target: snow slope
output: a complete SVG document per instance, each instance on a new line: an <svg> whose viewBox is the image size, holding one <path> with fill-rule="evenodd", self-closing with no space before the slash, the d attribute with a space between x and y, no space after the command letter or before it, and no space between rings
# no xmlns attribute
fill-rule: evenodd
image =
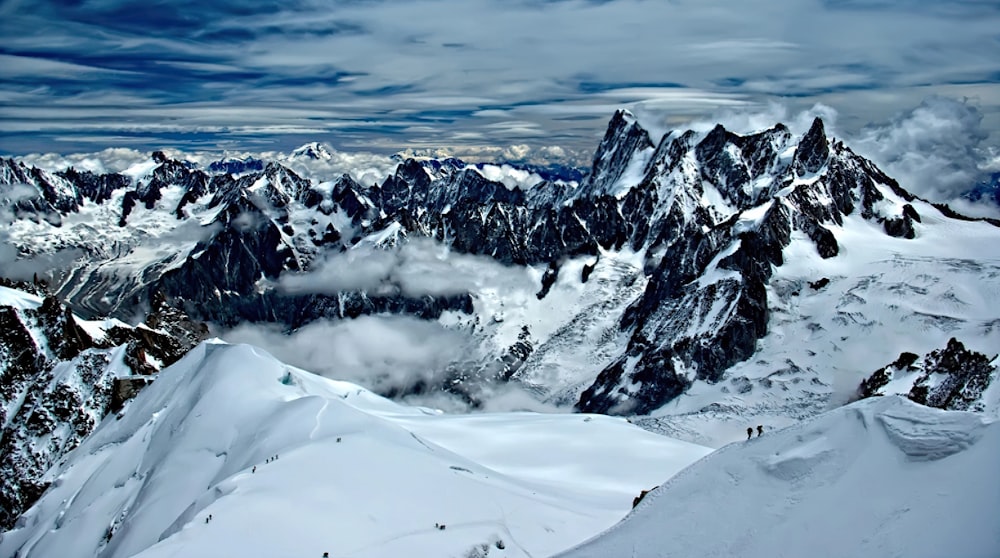
<svg viewBox="0 0 1000 558"><path fill-rule="evenodd" d="M203 343L166 370L117 417L109 416L87 440L51 472L53 487L0 541L0 556L196 557L201 556L319 556L325 551L336 557L471 556L487 547L490 556L546 556L576 544L623 517L639 490L657 484L709 452L707 448L658 436L634 427L622 419L585 415L494 414L446 416L430 409L405 407L352 384L325 379L287 366L253 346Z"/></svg>
<svg viewBox="0 0 1000 558"><path fill-rule="evenodd" d="M650 494L625 520L605 533L560 556L564 558L602 558L618 556L641 558L676 556L769 558L806 556L819 557L996 557L1000 549L1000 424L975 413L942 411L923 407L894 396L865 400L823 415L800 425L727 446L687 469Z"/></svg>

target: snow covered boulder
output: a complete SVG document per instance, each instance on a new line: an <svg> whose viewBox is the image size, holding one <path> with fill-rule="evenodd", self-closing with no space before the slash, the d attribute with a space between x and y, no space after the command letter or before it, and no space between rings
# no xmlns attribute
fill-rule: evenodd
<svg viewBox="0 0 1000 558"><path fill-rule="evenodd" d="M982 414L939 410L917 405L903 397L891 396L863 400L820 416L811 421L744 442L732 443L694 464L648 495L624 520L601 535L559 556L563 558L652 557L677 556L772 558L778 556L841 557L995 557L1000 546L1000 441L1000 423Z"/></svg>

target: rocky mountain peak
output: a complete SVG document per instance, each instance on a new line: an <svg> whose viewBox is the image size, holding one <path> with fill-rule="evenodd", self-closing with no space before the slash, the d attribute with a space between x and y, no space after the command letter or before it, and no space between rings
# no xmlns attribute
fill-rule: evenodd
<svg viewBox="0 0 1000 558"><path fill-rule="evenodd" d="M590 172L581 185L578 196L590 196L611 194L616 184L626 171L631 163L647 150L652 150L655 146L648 133L629 111L618 110L611 119L605 134L595 153L593 164Z"/></svg>
<svg viewBox="0 0 1000 558"><path fill-rule="evenodd" d="M623 342L603 353L600 373L573 395L582 410L642 413L657 408L697 382L717 382L734 366L750 359L769 330L773 271L783 265L790 242L797 242L792 254L830 260L843 254L839 233L849 221L865 220L902 239L919 237L926 212L936 212L840 143L830 144L819 118L802 138L795 138L783 124L743 136L718 125L709 132L677 131L664 135L655 147L647 131L625 110L614 114L594 158L591 172L577 188L546 183L526 191L488 179L474 167L450 161L432 163L405 158L383 182L364 188L347 175L314 184L273 161L251 175L207 174L165 161L149 175L171 189L181 183L193 215L212 226L194 247L149 263L134 282L122 287L104 273L116 264L102 261L85 288L64 287L82 298L118 299L126 313L131 302L156 291L183 306L192 317L229 325L245 321L275 321L293 329L312 320L388 312L434 318L446 310L475 312L470 295L409 297L402 293L347 292L297 295L272 287L283 273L309 269L326 250L343 251L359 245L383 247L404 243L407 238L428 237L448 245L453 252L482 255L505 264L543 269L536 297L546 301L565 274L564 265L579 257L593 258L579 278L590 277L598 259L630 249L639 261L634 298L618 303L612 337ZM78 173L65 175L70 183L94 179ZM214 191L209 203L191 192ZM542 347L535 338L521 347ZM519 381L520 368L509 380Z"/></svg>
<svg viewBox="0 0 1000 558"><path fill-rule="evenodd" d="M819 172L830 156L830 148L822 118L816 117L807 133L803 136L795 152L793 165L797 175L802 176L806 174Z"/></svg>
<svg viewBox="0 0 1000 558"><path fill-rule="evenodd" d="M315 160L329 160L333 158L333 156L325 145L319 142L310 142L299 147L292 151L290 155L291 158L299 158Z"/></svg>

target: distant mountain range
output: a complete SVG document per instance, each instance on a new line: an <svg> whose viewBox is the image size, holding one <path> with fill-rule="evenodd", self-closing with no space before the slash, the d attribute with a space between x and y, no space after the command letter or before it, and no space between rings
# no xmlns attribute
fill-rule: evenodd
<svg viewBox="0 0 1000 558"><path fill-rule="evenodd" d="M980 352L1000 345L997 317L1000 231L995 221L970 219L920 199L842 143L828 138L819 119L800 137L781 124L744 137L718 126L707 133L675 131L654 139L627 111L616 112L587 172L578 182L538 178L529 186L504 179L520 169L469 165L457 160L403 160L383 182L365 187L346 175L311 181L275 161L223 160L203 170L159 153L121 173L100 175L69 169L53 174L8 159L0 161L3 202L13 217L8 236L20 259L64 262L53 274L55 292L80 314L130 316L155 296L162 296L198 319L229 326L250 322L277 323L291 332L318 319L344 320L363 315L408 315L473 332L480 350L467 361L440 371L430 384L394 386L388 394L442 390L458 394L474 406L482 403L479 385L513 382L529 388L539 399L588 411L646 415L686 393L684 413L727 401L756 413L807 415L827 406L843 381L854 385L907 350L921 354L943 347L952 336ZM497 289L471 285L446 288L449 273L427 275L420 290L397 269L371 283L289 289L287 285L316 273L329 258L374 250L406 259L424 237L456 254L480 256L536 278L529 297L512 306ZM316 159L333 156L320 144L307 144L290 156Z"/></svg>
<svg viewBox="0 0 1000 558"><path fill-rule="evenodd" d="M403 158L382 181L364 186L348 174L306 178L291 168L298 161L332 161L338 156L321 143L307 144L279 161L243 156L200 165L158 152L119 173L101 174L68 168L54 173L0 158L0 216L4 221L0 282L0 554L141 556L346 552L367 556L452 554L472 557L549 555L608 528L638 493L724 445L649 494L626 520L565 556L658 555L662 550L766 556L815 548L798 521L832 523L825 546L832 555L892 552L978 555L998 542L990 530L965 527L995 514L995 418L1000 412L1000 221L969 218L919 198L841 142L827 136L819 118L801 135L780 124L750 135L678 130L654 139L631 113L616 112L588 170ZM385 362L363 362L365 383L393 398L447 394L471 408L489 408L513 387L537 402L578 411L628 415L632 424L676 439L657 437L610 417L518 414L451 415L388 401L358 385L316 377L250 346L208 342L206 323L275 329L292 336L324 323L355 325L355 344L336 346L346 353L380 345ZM392 371L394 352L413 351L365 319L450 332L451 356L412 378ZM705 518L725 512L726 533L711 532ZM427 353L440 350L418 328L414 344ZM977 196L993 195L997 185L983 184ZM781 536L753 538L762 527Z"/></svg>

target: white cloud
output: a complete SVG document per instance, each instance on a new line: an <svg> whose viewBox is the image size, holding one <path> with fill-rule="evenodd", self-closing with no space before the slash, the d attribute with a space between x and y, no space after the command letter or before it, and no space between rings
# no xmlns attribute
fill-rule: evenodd
<svg viewBox="0 0 1000 558"><path fill-rule="evenodd" d="M378 294L389 294L399 292L407 296L418 297L427 295L444 296L473 292L510 281L531 284L530 276L524 269L504 266L490 258L452 252L448 247L431 239L414 238L394 248L383 249L364 244L341 253L329 253L314 262L308 271L296 274L286 273L279 278L277 287L291 294L319 293L324 294L335 294L342 291L365 291Z"/></svg>
<svg viewBox="0 0 1000 558"><path fill-rule="evenodd" d="M938 202L950 202L981 180L994 155L984 143L989 134L982 126L983 115L970 101L941 97L930 97L917 107L900 113L887 122L871 125L861 130L857 137L847 139L849 144L858 152L872 159L888 174L898 180L903 187L920 196Z"/></svg>
<svg viewBox="0 0 1000 558"><path fill-rule="evenodd" d="M445 328L434 322L403 316L362 316L352 320L313 322L289 334L284 333L277 327L246 324L220 334L227 342L248 343L264 348L286 363L332 378L357 382L382 394L409 390L421 382L428 384L443 381L449 366L475 355L475 349L468 336Z"/></svg>
<svg viewBox="0 0 1000 558"><path fill-rule="evenodd" d="M729 131L743 135L762 131L772 127L779 122L785 124L793 135L801 135L807 132L815 117L822 118L828 135L836 135L838 111L831 107L821 104L816 104L804 110L794 111L786 104L771 101L761 106L736 109L727 109L716 112L706 118L693 120L679 119L673 114L642 107L634 113L641 125L648 130L655 142L666 132L674 130L693 130L706 133L720 123Z"/></svg>
<svg viewBox="0 0 1000 558"><path fill-rule="evenodd" d="M90 171L98 174L120 172L138 163L146 161L150 158L150 153L128 148L108 148L97 152L60 155L56 153L35 153L17 157L28 166L35 166L50 172L56 172L72 167L82 171Z"/></svg>
<svg viewBox="0 0 1000 558"><path fill-rule="evenodd" d="M935 9L934 3L782 2L749 0L725 6L687 0L656 2L639 0L538 2L388 0L328 4L300 3L262 12L251 7L227 12L229 4L214 5L203 26L191 24L189 33L166 33L143 19L127 31L116 21L101 22L100 3L83 3L71 12L92 22L84 26L46 3L37 9L11 7L7 25L38 31L9 37L8 52L47 52L46 57L31 57L43 71L75 79L88 75L89 59L137 73L155 87L137 88L135 78L118 70L93 78L84 94L40 76L33 82L21 55L16 55L18 84L0 87L7 132L130 139L121 131L142 132L132 141L245 142L311 134L342 147L404 147L546 145L591 151L613 109L623 106L664 110L679 119L704 119L723 108L760 106L777 97L805 108L820 101L839 110L851 124L883 119L924 88L968 83L984 88L990 101L981 109L996 121L999 61L994 48L1000 11L991 3L945 3L949 8ZM1 139L0 146L22 152L20 138ZM171 16L180 8L162 7ZM649 84L650 79L677 83Z"/></svg>
<svg viewBox="0 0 1000 558"><path fill-rule="evenodd" d="M216 334L230 343L247 343L263 348L284 362L333 379L346 380L412 404L441 409L451 412L469 412L481 403L479 410L487 412L518 411L570 412L571 408L561 408L543 403L519 384L499 381L487 372L494 366L480 351L478 341L465 332L448 329L438 323L404 316L363 316L350 320L313 322L291 333L285 333L276 325L245 324ZM448 392L442 387L457 374L467 377L460 386L465 395ZM470 397L477 403L470 404Z"/></svg>
<svg viewBox="0 0 1000 558"><path fill-rule="evenodd" d="M507 164L501 165L493 165L487 164L482 166L476 171L489 180L502 183L509 189L528 189L544 180L538 175L521 169L514 168Z"/></svg>
<svg viewBox="0 0 1000 558"><path fill-rule="evenodd" d="M405 147L398 152L402 157L425 158L442 158L455 157L471 163L488 162L500 162L525 163L538 165L561 164L572 166L589 166L593 150L599 138L586 149L574 149L558 145L550 145L532 146L524 144L518 144L506 146L490 145L460 145L454 144L432 147ZM607 113L607 118L613 113Z"/></svg>

